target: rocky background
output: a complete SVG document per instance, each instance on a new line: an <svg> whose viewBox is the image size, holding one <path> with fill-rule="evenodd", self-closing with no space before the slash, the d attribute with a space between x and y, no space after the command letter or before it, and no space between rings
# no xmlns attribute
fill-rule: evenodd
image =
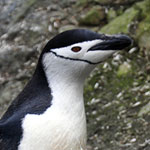
<svg viewBox="0 0 150 150"><path fill-rule="evenodd" d="M0 3L0 117L11 102L23 88L31 76L34 71L39 54L47 41L57 34L68 29L79 28L88 28L94 31L110 34L123 33L130 35L134 40L132 47L128 48L126 51L117 53L110 59L96 68L87 81L85 87L85 100L87 114L88 128L88 150L150 150L150 64L150 0L67 0L1 0Z"/></svg>

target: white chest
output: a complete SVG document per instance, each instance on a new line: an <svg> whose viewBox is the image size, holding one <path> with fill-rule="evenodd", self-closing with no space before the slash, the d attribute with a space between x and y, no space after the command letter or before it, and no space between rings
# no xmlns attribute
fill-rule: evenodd
<svg viewBox="0 0 150 150"><path fill-rule="evenodd" d="M51 107L46 110L43 114L39 115L30 115L32 114L27 115L23 121L23 136L19 146L18 150L86 150L86 121L84 107L84 103L82 97L79 98L78 96L74 98L68 95L68 99L64 99L64 97L58 94L55 96ZM61 100L63 103L59 103ZM52 94L56 95L55 93Z"/></svg>
<svg viewBox="0 0 150 150"><path fill-rule="evenodd" d="M46 110L43 114L39 115L28 115L24 118L22 126L23 130L23 136L19 146L18 150L86 150L86 120L84 107L83 94L83 84L84 82L81 77L73 78L74 73L65 67L66 64L62 65L63 68L54 67L56 62L49 59L53 59L48 54L43 58L43 63L45 67L45 71L50 89L51 89L53 99L51 107ZM77 69L72 69L75 70Z"/></svg>

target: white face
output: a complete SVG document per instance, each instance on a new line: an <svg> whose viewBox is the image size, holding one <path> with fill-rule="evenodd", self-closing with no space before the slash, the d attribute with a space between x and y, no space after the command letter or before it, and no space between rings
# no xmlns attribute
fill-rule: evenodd
<svg viewBox="0 0 150 150"><path fill-rule="evenodd" d="M44 54L43 61L44 66L46 70L52 73L59 74L63 76L63 72L65 76L74 76L75 78L79 76L85 78L93 69L96 65L103 61L115 52L115 50L100 50L88 51L89 49L99 43L104 42L101 40L91 40L93 41L89 41L78 43L65 47L53 49L50 49L50 51Z"/></svg>
<svg viewBox="0 0 150 150"><path fill-rule="evenodd" d="M55 53L57 55L61 57L61 56L67 59L68 58L72 59L72 61L82 61L86 63L93 64L93 65L103 61L108 57L115 51L113 50L100 50L88 51L91 47L104 41L100 40L94 40L92 41L88 41L80 43L74 44L70 46L65 47L56 49L51 49L50 51ZM75 52L71 49L76 47L80 47L81 49L80 51L76 52Z"/></svg>

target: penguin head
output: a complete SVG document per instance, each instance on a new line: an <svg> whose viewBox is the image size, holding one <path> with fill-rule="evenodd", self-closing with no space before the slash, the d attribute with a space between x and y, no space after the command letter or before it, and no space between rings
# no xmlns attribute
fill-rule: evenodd
<svg viewBox="0 0 150 150"><path fill-rule="evenodd" d="M72 75L79 76L77 75L83 76L87 75L96 65L104 61L105 60L115 52L118 50L121 50L127 47L131 44L131 40L128 36L124 35L108 35L100 34L84 29L76 29L67 31L64 32L59 34L47 43L42 53L42 62L46 71L51 70L51 72L63 74L61 73L65 72L65 74L71 73Z"/></svg>

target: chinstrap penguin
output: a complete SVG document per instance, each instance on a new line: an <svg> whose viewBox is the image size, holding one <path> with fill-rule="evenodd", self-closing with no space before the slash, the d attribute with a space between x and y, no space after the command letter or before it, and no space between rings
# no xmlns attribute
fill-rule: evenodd
<svg viewBox="0 0 150 150"><path fill-rule="evenodd" d="M105 60L117 50L121 50L127 47L131 44L131 39L125 35L114 35L110 36L93 32L85 29L74 29L59 34L48 42L41 54L34 74L30 81L18 96L12 103L0 121L0 150L86 150L86 120L83 97L83 87L85 79L95 67L98 64Z"/></svg>

